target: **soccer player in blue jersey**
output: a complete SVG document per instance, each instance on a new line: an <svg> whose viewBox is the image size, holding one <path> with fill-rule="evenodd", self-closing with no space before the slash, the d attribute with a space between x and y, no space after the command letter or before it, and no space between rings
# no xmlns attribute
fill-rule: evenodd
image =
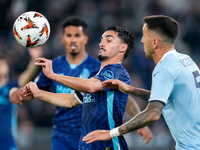
<svg viewBox="0 0 200 150"><path fill-rule="evenodd" d="M111 129L117 126L122 124L127 102L128 95L117 90L109 89L103 89L102 82L108 79L118 79L130 85L130 81L129 74L121 64L123 60L128 56L132 49L134 44L134 38L132 33L121 27L112 26L107 28L102 36L100 44L99 43L100 48L99 52L98 57L101 62L101 66L99 72L95 76L88 79L84 79L61 75L54 72L52 68L52 61L44 58L40 58L36 59L36 65L41 65L43 69L44 74L49 78L60 83L65 85L76 90L72 94L56 93L52 93L41 90L40 91L35 83L31 82L24 87L24 93L26 96L30 94L35 97L51 103L58 106L72 108L81 104L83 105L82 120L81 136L79 144L79 149L92 150L90 149L100 150L104 149L117 150L124 150L129 149L123 137L116 138L111 141L101 142L96 142L91 144L87 144L82 141L83 136L92 131L99 128L104 129ZM84 91L84 94L80 93Z"/></svg>
<svg viewBox="0 0 200 150"><path fill-rule="evenodd" d="M53 60L53 69L55 73L62 75L84 78L88 78L90 74L99 70L100 66L100 62L95 58L94 58L87 53L85 49L85 46L88 40L88 37L86 33L87 25L85 21L78 17L71 17L63 22L63 32L62 41L65 46L66 50L66 55L59 56ZM61 107L57 107L53 121L52 149L55 150L77 150L81 132L81 121L82 107L81 105L73 109L65 108ZM72 93L73 91L71 88L57 82L49 79L42 73L39 78L36 82L39 88L45 90L49 90L49 87L52 87L54 93Z"/></svg>
<svg viewBox="0 0 200 150"><path fill-rule="evenodd" d="M1 122L0 129L0 149L3 150L17 150L17 147L15 139L17 135L17 105L12 104L9 100L9 92L11 88L16 87L21 87L23 86L37 75L31 72L32 71L36 72L38 68L34 64L34 60L36 57L40 57L42 53L42 50L36 49L32 50L28 50L30 51L31 60L26 70L19 76L18 80L13 80L9 79L9 66L7 61L5 57L4 56L0 56L0 124Z"/></svg>
<svg viewBox="0 0 200 150"><path fill-rule="evenodd" d="M85 46L88 40L88 37L86 33L87 27L86 22L82 19L78 17L72 16L63 21L62 25L63 33L61 38L62 42L65 46L66 55L59 56L53 59L53 69L55 73L62 75L66 75L76 77L84 78L88 78L92 72L97 72L100 67L100 62L95 58L94 58L87 53L85 49ZM53 121L53 132L51 145L53 150L77 150L80 137L81 129L81 122L82 106L79 106L74 109L65 108L61 107L57 107ZM49 79L42 72L36 79L35 81L40 89L47 90L47 91L51 89L53 93L72 93L73 91L72 89L57 82ZM16 103L16 97L14 94L10 96L12 100ZM21 94L19 90L16 94ZM29 98L28 101L33 98ZM23 97L20 98L23 99ZM17 95L20 96L22 95Z"/></svg>
<svg viewBox="0 0 200 150"><path fill-rule="evenodd" d="M84 139L88 144L97 140L109 140L113 138L135 130L158 120L161 114L162 113L173 137L176 143L176 150L199 150L200 148L200 98L200 70L194 61L188 55L180 53L175 50L175 41L178 35L178 23L172 18L167 16L157 15L155 16L148 16L144 18L143 35L141 42L144 44L144 50L147 58L153 59L156 65L152 74L152 83L151 92L149 91L130 86L118 80L107 80L102 84L107 88L116 88L125 93L129 93L139 97L144 100L148 101L147 109L137 115L128 122L110 131L106 131L98 130L88 134Z"/></svg>

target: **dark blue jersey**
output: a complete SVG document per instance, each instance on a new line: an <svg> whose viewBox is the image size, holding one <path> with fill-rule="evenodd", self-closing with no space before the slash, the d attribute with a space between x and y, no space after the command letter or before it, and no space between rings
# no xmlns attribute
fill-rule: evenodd
<svg viewBox="0 0 200 150"><path fill-rule="evenodd" d="M83 98L83 102L82 125L82 129L79 147L80 150L104 150L107 148L110 150L122 150L126 150L129 148L128 147L123 136L117 137L109 141L97 141L93 143L87 145L84 141L83 143L82 140L83 136L94 130L101 129L105 130L109 130L121 125L123 121L124 116L127 102L128 94L123 93L121 92L117 89L104 89L104 91L101 91L90 94L85 93ZM94 77L98 79L102 82L108 79L118 79L125 83L130 85L131 83L129 75L125 68L120 64L112 64L106 66L95 76Z"/></svg>
<svg viewBox="0 0 200 150"><path fill-rule="evenodd" d="M0 124L1 122L0 129L0 144L1 148L0 149L16 149L14 140L13 135L14 134L16 134L17 130L17 119L16 114L17 116L17 110L16 112L17 105L12 104L9 99L9 92L12 87L14 87L18 86L18 85L17 81L9 81L6 85L0 88Z"/></svg>
<svg viewBox="0 0 200 150"><path fill-rule="evenodd" d="M52 63L53 69L54 72L58 74L69 76L84 78L88 78L91 72L98 71L100 67L100 62L96 59L89 55L87 55L86 59L83 61L77 66L69 64L69 63L66 58L66 54L58 57L54 59ZM75 107L77 108L72 109L57 107L57 108L53 121L54 125L53 128L57 130L59 130L63 132L76 135L81 133L81 122L82 106ZM38 79L35 80L37 84L40 89L47 90L52 89L52 92L57 93L71 93L74 91L73 90L59 83L49 79L42 73L41 74Z"/></svg>

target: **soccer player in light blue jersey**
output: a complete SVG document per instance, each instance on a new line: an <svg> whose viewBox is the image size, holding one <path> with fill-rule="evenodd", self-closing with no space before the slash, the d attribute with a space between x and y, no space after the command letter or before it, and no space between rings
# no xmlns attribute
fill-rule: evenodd
<svg viewBox="0 0 200 150"><path fill-rule="evenodd" d="M99 43L100 48L99 52L98 57L101 62L101 66L99 72L95 76L88 79L84 79L61 75L55 73L52 69L52 61L44 58L40 58L36 59L36 65L41 65L43 69L44 74L49 78L55 81L63 84L71 88L77 90L72 94L68 94L52 93L40 90L35 83L31 82L25 86L24 90L24 94L27 95L31 94L35 97L51 103L58 106L72 108L81 104L83 105L82 119L81 136L79 144L79 149L89 150L93 149L98 150L127 150L128 148L123 136L116 138L111 141L101 142L96 142L91 144L87 144L82 141L82 137L88 133L99 128L106 129L111 129L122 124L127 102L128 95L118 90L114 89L103 89L102 82L109 79L118 79L130 85L130 78L128 73L125 68L121 65L122 61L128 56L132 49L134 44L134 38L132 33L121 27L112 26L108 27L102 36L100 44ZM84 91L84 94L80 93Z"/></svg>
<svg viewBox="0 0 200 150"><path fill-rule="evenodd" d="M144 44L144 50L147 58L153 59L156 65L152 74L152 83L151 92L146 90L141 89L130 86L118 80L108 80L103 83L104 87L109 88L116 88L125 93L130 93L141 98L142 99L148 101L148 105L146 109L133 118L128 122L110 131L104 131L100 130L89 133L86 137L82 138L89 143L99 140L109 140L113 138L135 130L158 120L161 114L162 113L173 137L176 143L176 150L199 150L200 148L200 73L199 68L192 59L188 55L179 53L175 49L175 41L178 35L178 24L175 20L167 16L157 15L155 16L148 16L144 18L143 35L141 42Z"/></svg>

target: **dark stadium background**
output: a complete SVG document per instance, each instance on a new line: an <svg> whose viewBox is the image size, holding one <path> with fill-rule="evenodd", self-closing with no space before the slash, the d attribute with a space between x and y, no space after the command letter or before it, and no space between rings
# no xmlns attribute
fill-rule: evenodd
<svg viewBox="0 0 200 150"><path fill-rule="evenodd" d="M49 39L43 46L45 53L45 57L50 59L64 53L64 48L60 41L61 31L60 24L63 19L71 15L77 15L83 17L87 22L89 26L88 32L90 39L87 45L87 51L91 54L96 57L98 50L98 44L100 41L100 37L103 32L104 27L108 25L117 25L125 27L135 33L136 39L134 51L132 53L123 64L130 73L132 81L132 85L143 88L150 89L151 81L151 74L155 65L153 61L146 59L143 50L143 46L140 41L142 33L142 18L147 15L159 14L168 15L174 18L179 22L180 28L180 35L176 43L176 48L179 52L183 52L191 55L200 67L200 4L198 0L114 0L0 0L0 12L1 16L0 21L0 54L5 55L8 59L11 67L10 78L15 79L25 69L29 59L28 51L17 43L12 32L12 26L16 18L21 14L27 11L32 10L42 13L49 21L51 28L51 34ZM20 150L50 150L51 132L51 119L54 113L55 107L51 105L36 99L36 100L18 107L18 136L17 140ZM125 136L131 150L174 150L174 142L162 117L158 122L154 123L150 127L153 133L153 140L148 144L144 144L141 137L135 132L130 133ZM137 99L141 109L145 108L147 103ZM126 116L125 119L128 120L130 116Z"/></svg>

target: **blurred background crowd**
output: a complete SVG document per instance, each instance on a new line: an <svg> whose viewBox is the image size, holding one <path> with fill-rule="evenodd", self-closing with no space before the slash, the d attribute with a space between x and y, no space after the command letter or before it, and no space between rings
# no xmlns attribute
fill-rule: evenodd
<svg viewBox="0 0 200 150"><path fill-rule="evenodd" d="M180 30L180 34L176 43L176 47L177 51L189 54L197 63L200 67L200 4L198 0L114 0L0 0L0 12L1 16L0 23L0 54L6 56L9 62L10 68L10 78L13 79L17 78L21 72L25 69L30 58L28 50L17 43L13 35L12 25L18 16L27 11L33 10L42 13L49 21L51 28L51 32L50 37L47 42L43 45L44 57L52 59L57 56L66 53L60 39L62 32L60 24L67 17L73 15L81 16L88 23L89 27L87 32L89 36L89 41L86 47L87 52L96 57L98 53L100 38L104 30L107 25L117 25L125 27L129 30L134 32L136 40L134 50L131 55L125 60L123 64L130 74L132 81L132 85L150 90L151 86L151 74L155 65L153 61L145 58L142 42L140 42L142 34L143 17L148 15L161 14L171 16L179 22ZM36 100L18 107L18 143L21 150L44 149L50 149L52 117L55 110L54 106L38 100ZM174 142L162 117L159 121L150 126L154 137L150 143L146 145L135 131L126 135L126 138L130 148L136 150L174 150ZM136 98L137 102L143 110L147 103ZM130 116L126 116L125 119L128 120Z"/></svg>

